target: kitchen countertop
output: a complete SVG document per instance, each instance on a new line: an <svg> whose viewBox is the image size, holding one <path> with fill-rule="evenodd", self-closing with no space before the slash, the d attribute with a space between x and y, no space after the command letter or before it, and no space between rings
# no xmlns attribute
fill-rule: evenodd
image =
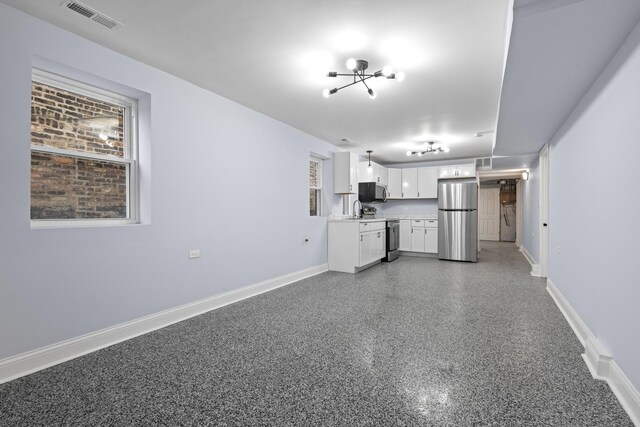
<svg viewBox="0 0 640 427"><path fill-rule="evenodd" d="M437 216L419 215L390 215L385 217L388 219L413 220L415 219L420 220L437 220L438 218Z"/></svg>
<svg viewBox="0 0 640 427"><path fill-rule="evenodd" d="M352 218L349 217L345 218L331 218L327 221L332 222L382 222L386 221L386 218Z"/></svg>
<svg viewBox="0 0 640 427"><path fill-rule="evenodd" d="M438 218L433 216L413 215L402 215L404 216L396 215L389 215L391 216L372 218L353 218L349 217L341 218L338 217L334 218L329 218L328 222L382 222L388 219L416 220L437 220Z"/></svg>

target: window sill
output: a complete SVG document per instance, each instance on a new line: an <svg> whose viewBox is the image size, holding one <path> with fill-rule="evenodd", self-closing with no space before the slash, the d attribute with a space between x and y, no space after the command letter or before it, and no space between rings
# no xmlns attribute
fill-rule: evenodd
<svg viewBox="0 0 640 427"><path fill-rule="evenodd" d="M135 220L74 220L70 221L66 220L30 220L31 229L64 229L87 228L115 227L120 226L133 226L142 225L139 221Z"/></svg>

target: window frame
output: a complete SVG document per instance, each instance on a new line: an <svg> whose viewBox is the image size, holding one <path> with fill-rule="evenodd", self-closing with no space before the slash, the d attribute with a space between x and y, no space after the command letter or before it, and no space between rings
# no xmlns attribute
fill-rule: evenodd
<svg viewBox="0 0 640 427"><path fill-rule="evenodd" d="M309 172L311 167L311 162L314 162L318 164L317 173L316 186L311 186L311 183L309 183L309 190L314 190L318 192L316 196L317 200L317 206L316 215L312 215L310 207L309 208L309 217L321 217L323 214L322 204L323 192L323 176L324 170L323 159L320 158L313 155L311 155L309 159Z"/></svg>
<svg viewBox="0 0 640 427"><path fill-rule="evenodd" d="M138 100L109 90L33 67L32 72L31 83L40 83L73 93L117 105L124 108L123 147L123 157L119 157L105 154L89 153L76 150L56 148L33 144L30 138L30 155L35 152L125 165L126 171L126 218L93 218L71 219L30 219L31 228L40 228L65 227L69 228L95 226L106 226L136 224L140 223L139 211L138 142ZM29 192L31 198L31 186Z"/></svg>

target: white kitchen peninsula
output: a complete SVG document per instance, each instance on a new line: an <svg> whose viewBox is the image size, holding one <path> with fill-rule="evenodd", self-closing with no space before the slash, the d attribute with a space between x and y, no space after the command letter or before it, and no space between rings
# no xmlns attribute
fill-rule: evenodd
<svg viewBox="0 0 640 427"><path fill-rule="evenodd" d="M386 234L386 224L385 219L329 219L328 226L328 258L329 270L350 273L356 273L378 263L385 256Z"/></svg>

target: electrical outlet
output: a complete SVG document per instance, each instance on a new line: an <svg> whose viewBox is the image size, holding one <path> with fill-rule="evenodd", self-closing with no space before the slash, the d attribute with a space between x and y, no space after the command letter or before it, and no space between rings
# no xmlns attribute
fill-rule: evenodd
<svg viewBox="0 0 640 427"><path fill-rule="evenodd" d="M195 249L193 250L189 250L188 258L191 259L200 258L201 254L199 249Z"/></svg>
<svg viewBox="0 0 640 427"><path fill-rule="evenodd" d="M559 256L561 253L561 247L559 246L558 245L556 251Z"/></svg>

